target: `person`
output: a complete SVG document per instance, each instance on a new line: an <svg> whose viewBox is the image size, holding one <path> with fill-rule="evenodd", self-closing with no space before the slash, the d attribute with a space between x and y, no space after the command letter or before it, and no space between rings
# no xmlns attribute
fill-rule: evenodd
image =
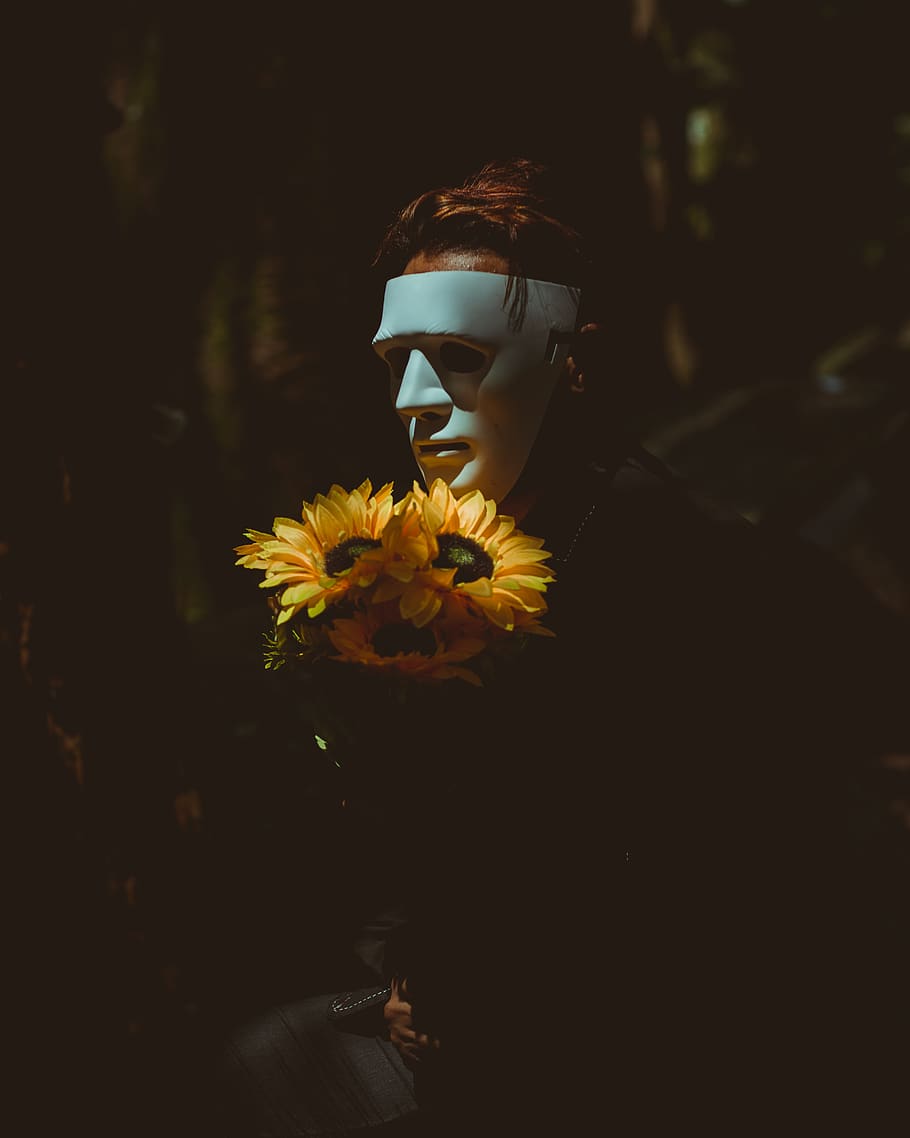
<svg viewBox="0 0 910 1138"><path fill-rule="evenodd" d="M797 539L772 535L700 497L629 435L610 370L604 268L554 202L546 166L522 159L490 162L460 185L424 192L402 210L382 239L375 262L387 283L374 348L389 370L393 407L405 425L419 479L443 478L458 495L477 488L551 550L555 581L547 595L553 639L541 639L501 679L492 698L459 721L458 704L440 737L399 743L429 752L450 745L464 767L457 791L441 805L421 786L396 785L376 820L377 892L390 902L359 943L377 983L267 1011L228 1041L225 1086L231 1117L249 1134L341 1134L376 1126L436 1135L643 1133L695 1125L701 1133L806 1132L856 1116L869 1134L873 1107L888 1109L899 1084L900 961L908 943L900 905L907 856L873 790L882 757L907 751L907 630L828 556Z"/></svg>

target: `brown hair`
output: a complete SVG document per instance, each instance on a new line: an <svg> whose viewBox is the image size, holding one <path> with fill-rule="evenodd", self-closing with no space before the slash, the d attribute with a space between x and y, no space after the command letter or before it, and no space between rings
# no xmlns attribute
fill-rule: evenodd
<svg viewBox="0 0 910 1138"><path fill-rule="evenodd" d="M423 193L403 208L384 234L372 264L388 277L398 276L415 254L481 249L498 253L508 261L510 277L507 297L517 282L511 317L520 324L526 302L523 278L551 281L584 289L587 277L587 259L579 231L558 218L557 194L548 167L524 158L488 162L460 186L438 188Z"/></svg>

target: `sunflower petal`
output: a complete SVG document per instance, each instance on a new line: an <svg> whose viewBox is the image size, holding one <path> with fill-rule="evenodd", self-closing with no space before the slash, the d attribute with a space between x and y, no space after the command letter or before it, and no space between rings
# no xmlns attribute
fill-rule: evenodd
<svg viewBox="0 0 910 1138"><path fill-rule="evenodd" d="M410 586L402 593L399 604L401 616L404 620L409 620L418 628L423 627L431 621L439 611L442 605L441 597L435 592L419 587Z"/></svg>
<svg viewBox="0 0 910 1138"><path fill-rule="evenodd" d="M282 604L294 604L306 602L323 590L318 582L305 582L298 585L292 585L287 587L282 596Z"/></svg>

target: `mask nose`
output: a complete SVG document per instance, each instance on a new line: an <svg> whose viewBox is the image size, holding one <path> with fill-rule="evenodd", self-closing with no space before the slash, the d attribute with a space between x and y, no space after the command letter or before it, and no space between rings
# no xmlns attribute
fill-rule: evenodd
<svg viewBox="0 0 910 1138"><path fill-rule="evenodd" d="M453 401L442 384L436 371L423 352L415 348L411 350L395 401L395 408L400 416L426 422L448 417L453 406Z"/></svg>

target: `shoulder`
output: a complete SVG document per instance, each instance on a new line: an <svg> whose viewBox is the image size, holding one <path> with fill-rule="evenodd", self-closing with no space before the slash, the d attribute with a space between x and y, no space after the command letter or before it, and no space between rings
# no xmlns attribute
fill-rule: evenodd
<svg viewBox="0 0 910 1138"><path fill-rule="evenodd" d="M842 719L850 705L868 721L869 708L876 708L875 721L894 720L900 687L910 684L910 622L885 606L833 553L796 533L763 527L702 496L655 457L639 450L629 455L617 469L593 474L594 506L561 574L567 591L577 593L580 580L613 600L604 610L607 619L645 633L660 652L670 652L683 669L686 660L708 661L702 674L747 676L765 692L773 680L776 690L791 686L800 693L800 705L825 722Z"/></svg>
<svg viewBox="0 0 910 1138"><path fill-rule="evenodd" d="M636 448L616 467L589 466L583 496L588 506L562 557L556 558L556 565L567 579L588 574L594 565L603 588L624 591L630 604L639 596L651 604L677 603L682 596L711 605L739 581L743 587L758 570L763 544L755 526L741 515L696 493L686 481L650 453Z"/></svg>
<svg viewBox="0 0 910 1138"><path fill-rule="evenodd" d="M830 552L789 531L772 530L750 520L721 503L704 496L657 457L638 447L613 469L591 467L591 507L584 526L579 529L568 561L597 559L601 566L625 572L627 578L674 591L674 584L695 596L729 602L737 598L752 608L773 604L778 612L792 604L809 612L835 608L863 619L888 623L887 617L862 584Z"/></svg>

